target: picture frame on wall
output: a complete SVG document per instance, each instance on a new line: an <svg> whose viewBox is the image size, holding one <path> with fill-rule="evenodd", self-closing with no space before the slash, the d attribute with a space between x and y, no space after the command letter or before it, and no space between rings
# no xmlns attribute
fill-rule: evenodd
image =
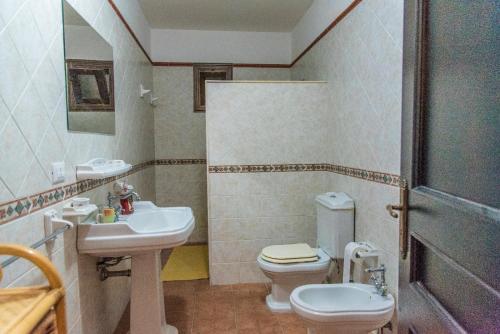
<svg viewBox="0 0 500 334"><path fill-rule="evenodd" d="M197 64L193 66L194 84L194 112L206 112L205 99L205 82L208 80L232 80L233 73L233 69L232 65L226 64Z"/></svg>
<svg viewBox="0 0 500 334"><path fill-rule="evenodd" d="M114 111L114 88L113 61L90 60L72 59L66 60L67 88L69 111L73 112L82 111Z"/></svg>

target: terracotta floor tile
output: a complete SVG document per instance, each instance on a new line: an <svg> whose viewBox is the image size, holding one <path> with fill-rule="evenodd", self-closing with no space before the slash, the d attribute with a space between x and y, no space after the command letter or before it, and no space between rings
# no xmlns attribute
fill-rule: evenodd
<svg viewBox="0 0 500 334"><path fill-rule="evenodd" d="M301 320L295 314L273 314L266 306L265 299L270 290L270 286L265 284L242 284L226 286L210 286L209 280L195 280L197 281L164 282L164 296L167 322L178 328L180 334L306 334L307 330ZM120 327L121 334L128 325L124 320Z"/></svg>
<svg viewBox="0 0 500 334"><path fill-rule="evenodd" d="M306 327L298 326L282 326L283 332L285 334L307 334L307 329Z"/></svg>
<svg viewBox="0 0 500 334"><path fill-rule="evenodd" d="M221 334L239 334L239 331L237 329L234 329L230 330L225 330L219 331L216 333Z"/></svg>
<svg viewBox="0 0 500 334"><path fill-rule="evenodd" d="M234 285L233 288L234 293L237 298L244 298L249 297L253 298L256 297L261 296L265 297L268 293L267 287L263 284L237 284L239 285Z"/></svg>
<svg viewBox="0 0 500 334"><path fill-rule="evenodd" d="M174 322L170 322L169 324L177 328L179 332L179 334L190 334L191 332L192 322L184 321L172 321Z"/></svg>
<svg viewBox="0 0 500 334"><path fill-rule="evenodd" d="M256 329L259 327L257 318L252 314L248 314L245 313L241 314L237 314L236 319L236 321L238 329L249 329L253 328Z"/></svg>
<svg viewBox="0 0 500 334"><path fill-rule="evenodd" d="M195 302L195 297L191 295L179 295L172 294L164 296L164 300L165 304L181 305L182 304L191 304Z"/></svg>
<svg viewBox="0 0 500 334"><path fill-rule="evenodd" d="M185 321L192 322L194 318L194 312L176 311L169 311L171 312L166 312L166 317L167 323L181 321L181 322Z"/></svg>
<svg viewBox="0 0 500 334"><path fill-rule="evenodd" d="M214 323L213 319L204 319L195 317L193 324L193 331L197 333L210 333L210 331L214 332Z"/></svg>
<svg viewBox="0 0 500 334"><path fill-rule="evenodd" d="M234 330L238 327L236 327L236 322L234 318L235 317L219 317L214 319L214 325L215 333L219 332L220 331Z"/></svg>
<svg viewBox="0 0 500 334"><path fill-rule="evenodd" d="M197 292L205 291L210 289L210 284L209 280L205 279L201 280L196 280L192 281L193 283L194 290Z"/></svg>
<svg viewBox="0 0 500 334"><path fill-rule="evenodd" d="M304 326L304 325L303 321L295 314L291 313L285 314L277 314L276 316L282 326Z"/></svg>
<svg viewBox="0 0 500 334"><path fill-rule="evenodd" d="M213 306L206 304L208 305L197 305L195 311L195 318L204 319L212 319L215 317L216 311L215 313L215 309Z"/></svg>
<svg viewBox="0 0 500 334"><path fill-rule="evenodd" d="M238 334L260 334L259 330L257 329L238 329Z"/></svg>
<svg viewBox="0 0 500 334"><path fill-rule="evenodd" d="M246 320L241 322L237 322L237 326L238 330L253 330L258 332L259 328L258 322L254 319L250 320Z"/></svg>
<svg viewBox="0 0 500 334"><path fill-rule="evenodd" d="M278 325L271 325L273 326L268 326L261 328L259 333L262 334L283 334L283 332L282 328Z"/></svg>

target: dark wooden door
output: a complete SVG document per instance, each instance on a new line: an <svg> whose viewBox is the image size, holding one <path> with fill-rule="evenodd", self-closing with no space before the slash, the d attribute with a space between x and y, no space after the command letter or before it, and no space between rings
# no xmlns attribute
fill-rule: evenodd
<svg viewBox="0 0 500 334"><path fill-rule="evenodd" d="M408 220L400 222L402 230L402 249L408 247L407 257L402 254L400 261L399 333L500 333L500 109L499 88L500 66L500 40L499 1L475 0L406 0L405 6L404 75L403 80L402 177L408 181Z"/></svg>

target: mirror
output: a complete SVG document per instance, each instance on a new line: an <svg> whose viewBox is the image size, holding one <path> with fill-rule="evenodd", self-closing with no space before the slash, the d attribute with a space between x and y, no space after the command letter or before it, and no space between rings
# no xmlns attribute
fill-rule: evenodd
<svg viewBox="0 0 500 334"><path fill-rule="evenodd" d="M76 11L69 3L63 0L64 43L65 50L66 84L68 124L68 129L72 131L111 134L115 134L115 110L113 64L113 49Z"/></svg>

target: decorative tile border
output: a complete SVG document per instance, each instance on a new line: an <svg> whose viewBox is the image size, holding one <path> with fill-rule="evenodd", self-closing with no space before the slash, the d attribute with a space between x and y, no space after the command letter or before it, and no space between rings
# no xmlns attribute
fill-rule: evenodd
<svg viewBox="0 0 500 334"><path fill-rule="evenodd" d="M360 169L330 164L267 164L265 165L231 165L209 166L207 171L210 173L248 173L271 172L298 172L321 171L326 171L348 176L393 186L400 187L401 183L401 177L397 175L386 173Z"/></svg>
<svg viewBox="0 0 500 334"><path fill-rule="evenodd" d="M398 175L386 173L367 170L355 168L329 164L329 172L335 173L348 176L384 184L397 187L400 187L402 183L402 178Z"/></svg>
<svg viewBox="0 0 500 334"><path fill-rule="evenodd" d="M98 180L83 180L53 188L46 191L20 198L4 203L0 203L0 225L22 217L78 195L114 181L121 178L134 174L146 168L154 165L156 161L152 160L132 166L131 170L125 173L119 175Z"/></svg>
<svg viewBox="0 0 500 334"><path fill-rule="evenodd" d="M174 166L177 165L198 165L207 164L206 159L156 159L134 165L130 171L116 176L98 180L83 180L53 188L46 191L15 199L4 203L0 203L0 225L22 217L40 210L83 193L94 189L124 177L134 174L151 166L160 165ZM330 164L265 164L261 165L232 165L208 166L208 173L240 173L283 172L303 172L326 171L397 187L400 187L403 181L401 177L397 175L360 169Z"/></svg>
<svg viewBox="0 0 500 334"><path fill-rule="evenodd" d="M265 165L233 165L211 166L208 167L208 173L248 173L271 172L294 172L317 171L328 171L329 164L269 164Z"/></svg>
<svg viewBox="0 0 500 334"><path fill-rule="evenodd" d="M156 159L155 161L155 165L185 165L202 164L206 164L206 159Z"/></svg>

